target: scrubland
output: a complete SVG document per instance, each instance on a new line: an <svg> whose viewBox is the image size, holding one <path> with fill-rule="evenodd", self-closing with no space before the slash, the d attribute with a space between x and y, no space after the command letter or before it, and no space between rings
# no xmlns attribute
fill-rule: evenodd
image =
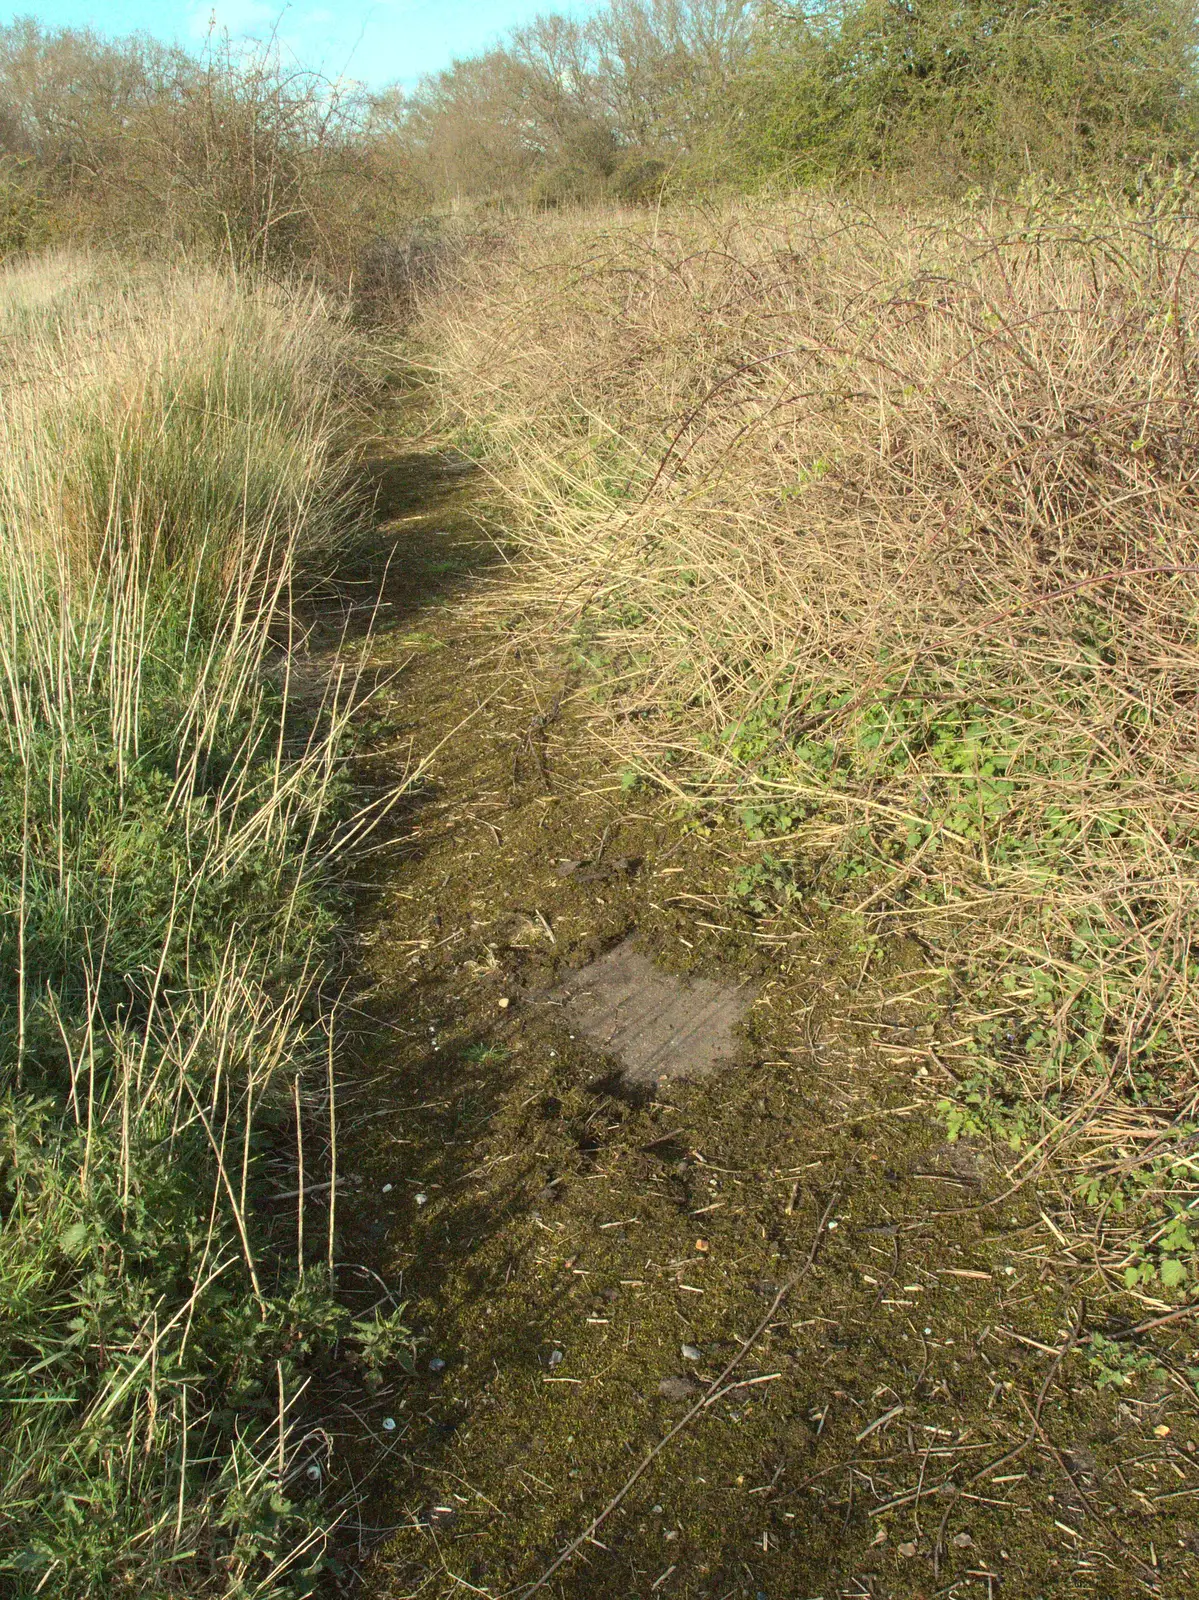
<svg viewBox="0 0 1199 1600"><path fill-rule="evenodd" d="M468 442L491 454L523 532L540 626L570 643L601 704L599 726L625 767L625 781L665 790L696 823L735 818L744 862L733 891L757 915L831 918L866 954L902 932L920 941L943 1013L930 1055L950 1088L941 1109L952 1135L990 1136L1008 1155L1009 1183L1054 1183L1069 1230L1045 1244L1093 1267L1094 1291L1129 1293L1164 1315L1195 1274L1195 951L1198 700L1195 347L1199 308L1195 226L1184 190L1165 185L1140 197L898 208L811 196L706 210L537 217L480 247L424 312L423 334L446 402Z"/></svg>
<svg viewBox="0 0 1199 1600"><path fill-rule="evenodd" d="M862 975L891 974L928 1016L924 1054L948 1137L987 1142L1007 1172L980 1212L1017 1193L1045 1220L1037 1265L1112 1314L1037 1334L1057 1373L1087 1327L1091 1377L1121 1388L1156 1359L1130 1340L1193 1311L1199 1262L1194 924L1199 904L1199 229L1194 216L1197 10L1186 0L1110 6L783 6L739 0L609 0L584 21L549 15L407 91L327 80L265 47L213 37L197 52L16 22L0 31L0 1242L0 1590L20 1596L282 1596L331 1582L325 1542L344 1509L313 1379L353 1363L370 1380L404 1352L403 1312L355 1322L336 1294L338 1008L352 919L343 864L406 780L396 763L428 706L379 714L366 810L346 766L361 731L354 669L300 661L312 597L374 591L393 618L432 602L439 571L477 588L482 533L421 564L460 462L433 447L378 466L382 519L407 530L403 583L362 543L365 437L390 455L399 424L383 400L403 367L463 451L494 474L516 641L591 692L589 779L656 793L656 816L710 838L732 897L767 951L805 927L861 973L843 1028L888 1044L887 1005L864 1014ZM511 782L561 708L565 688L511 735ZM395 944L415 951L468 948L405 924ZM471 756L482 703L445 727ZM379 653L372 684L409 662ZM498 1061L473 1039L459 1066ZM1189 1405L1199 1368L1174 1368Z"/></svg>
<svg viewBox="0 0 1199 1600"><path fill-rule="evenodd" d="M285 654L295 593L323 571L350 523L344 453L355 384L353 350L340 316L314 293L246 285L214 272L125 267L66 254L6 268L0 278L0 362L6 396L0 445L0 892L3 896L0 1323L0 1585L8 1594L268 1594L321 1555L320 1523L304 1506L325 1465L322 1439L302 1427L303 1364L343 1326L330 1295L332 1233L297 1241L297 1201L269 1202L303 1185L303 1128L311 1174L329 1141L330 965L337 904L330 855L357 825L339 769L349 698L344 682L296 701Z"/></svg>

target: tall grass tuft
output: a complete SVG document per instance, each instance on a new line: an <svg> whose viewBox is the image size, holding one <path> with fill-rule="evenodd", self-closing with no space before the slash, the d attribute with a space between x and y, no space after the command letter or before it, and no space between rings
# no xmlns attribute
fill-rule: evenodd
<svg viewBox="0 0 1199 1600"><path fill-rule="evenodd" d="M450 406L499 445L556 626L571 621L580 658L601 667L615 738L628 763L688 805L721 806L742 828L745 903L765 914L795 895L848 917L860 936L916 934L952 1009L939 1059L960 1079L945 1109L953 1133L989 1134L1009 1147L1013 1183L1038 1174L1056 1156L1063 1221L1103 1287L1165 1305L1199 1274L1195 1169L1199 875L1199 430L1194 402L1199 331L1199 244L1185 190L1166 186L1140 199L876 211L810 197L701 215L541 219L461 273L424 315Z"/></svg>
<svg viewBox="0 0 1199 1600"><path fill-rule="evenodd" d="M134 271L66 256L0 274L0 364L6 400L0 434L0 1479L0 1585L9 1595L266 1595L288 1591L318 1565L323 1540L314 1489L324 1464L322 1439L300 1426L306 1358L340 1326L330 1295L332 1225L296 1260L296 1213L265 1202L297 1186L291 1096L311 1071L322 1085L330 1017L322 994L337 911L327 863L345 801L337 764L348 707L337 685L300 715L282 654L296 577L320 563L344 518L343 436L352 372L349 339L320 298L201 273Z"/></svg>

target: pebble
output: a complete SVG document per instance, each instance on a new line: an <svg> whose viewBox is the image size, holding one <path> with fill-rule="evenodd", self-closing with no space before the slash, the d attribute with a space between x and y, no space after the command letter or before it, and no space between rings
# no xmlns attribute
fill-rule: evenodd
<svg viewBox="0 0 1199 1600"><path fill-rule="evenodd" d="M968 1549L973 1547L974 1541L969 1533L963 1531L955 1535L952 1542L957 1549Z"/></svg>
<svg viewBox="0 0 1199 1600"><path fill-rule="evenodd" d="M317 1463L311 1463L306 1470L306 1474L309 1479L315 1482L320 1480L321 1476L321 1468Z"/></svg>
<svg viewBox="0 0 1199 1600"><path fill-rule="evenodd" d="M551 1369L556 1367L561 1364L564 1359L564 1352L560 1349L555 1348L550 1354L548 1359L548 1363Z"/></svg>
<svg viewBox="0 0 1199 1600"><path fill-rule="evenodd" d="M898 1554L906 1558L913 1558L917 1553L917 1548L915 1543L909 1542L898 1545Z"/></svg>
<svg viewBox="0 0 1199 1600"><path fill-rule="evenodd" d="M386 1431L390 1432L395 1430L397 1425L395 1419L389 1416L382 1419L382 1428Z"/></svg>
<svg viewBox="0 0 1199 1600"><path fill-rule="evenodd" d="M428 1200L428 1195L423 1192L418 1192L415 1196L415 1202L418 1207L421 1207L427 1204Z"/></svg>
<svg viewBox="0 0 1199 1600"><path fill-rule="evenodd" d="M691 1344L683 1344L681 1347L681 1353L684 1359L691 1361L701 1361L703 1353L699 1347Z"/></svg>
<svg viewBox="0 0 1199 1600"><path fill-rule="evenodd" d="M390 1182L382 1186L382 1193L386 1194L392 1191L393 1186Z"/></svg>
<svg viewBox="0 0 1199 1600"><path fill-rule="evenodd" d="M435 1357L430 1359L428 1366L430 1372L439 1373L445 1370L446 1362L443 1358Z"/></svg>

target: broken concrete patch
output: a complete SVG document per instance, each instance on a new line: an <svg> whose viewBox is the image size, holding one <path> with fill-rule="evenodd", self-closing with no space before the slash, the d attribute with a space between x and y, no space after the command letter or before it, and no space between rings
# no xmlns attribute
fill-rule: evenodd
<svg viewBox="0 0 1199 1600"><path fill-rule="evenodd" d="M650 1087L665 1079L698 1077L734 1060L737 1049L736 1031L754 998L752 985L678 976L661 971L628 939L574 974L554 998L564 1003L568 1020L592 1043L621 1061L624 1081L632 1086Z"/></svg>

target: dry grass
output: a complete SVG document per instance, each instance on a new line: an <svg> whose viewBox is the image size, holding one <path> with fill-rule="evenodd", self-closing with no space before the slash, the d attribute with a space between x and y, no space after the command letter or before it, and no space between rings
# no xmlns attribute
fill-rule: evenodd
<svg viewBox="0 0 1199 1600"><path fill-rule="evenodd" d="M355 353L338 318L313 295L252 287L220 276L61 259L0 273L0 355L7 398L0 438L0 980L0 1296L0 1588L13 1595L132 1596L289 1594L291 1576L319 1566L328 1516L316 1495L329 1441L303 1424L308 1353L349 1330L331 1298L334 1214L303 1228L303 1189L332 1143L332 1019L323 994L335 924L330 862L357 827L339 774L350 709L346 683L330 681L323 706L297 705L280 645L293 632L292 588L311 579L345 521L343 437L350 418Z"/></svg>
<svg viewBox="0 0 1199 1600"><path fill-rule="evenodd" d="M247 555L245 544L269 526L274 542L285 543L301 530L308 548L336 537L343 510L330 490L329 468L346 431L347 404L354 386L349 340L338 313L316 292L240 286L233 277L181 268L168 272L134 272L104 259L62 255L8 267L0 281L0 368L7 394L0 441L0 485L6 526L20 529L20 544L85 571L98 563L102 544L114 537L141 560L190 567L199 559L232 578Z"/></svg>
<svg viewBox="0 0 1199 1600"><path fill-rule="evenodd" d="M995 1133L1017 1152L1012 1179L1041 1171L1052 1153L1076 1205L1074 1244L1110 1282L1156 1303L1194 1275L1192 1135L1199 1115L1192 940L1199 895L1199 499L1199 419L1194 402L1199 305L1199 235L1168 194L1138 210L1117 203L876 213L812 198L709 215L537 218L474 261L424 315L449 405L504 453L549 615L603 675L615 738L629 764L690 803L735 807L762 856L740 887L765 912L797 892L851 915L863 935L914 932L953 976L946 1030L962 1083L949 1114L953 1130Z"/></svg>

